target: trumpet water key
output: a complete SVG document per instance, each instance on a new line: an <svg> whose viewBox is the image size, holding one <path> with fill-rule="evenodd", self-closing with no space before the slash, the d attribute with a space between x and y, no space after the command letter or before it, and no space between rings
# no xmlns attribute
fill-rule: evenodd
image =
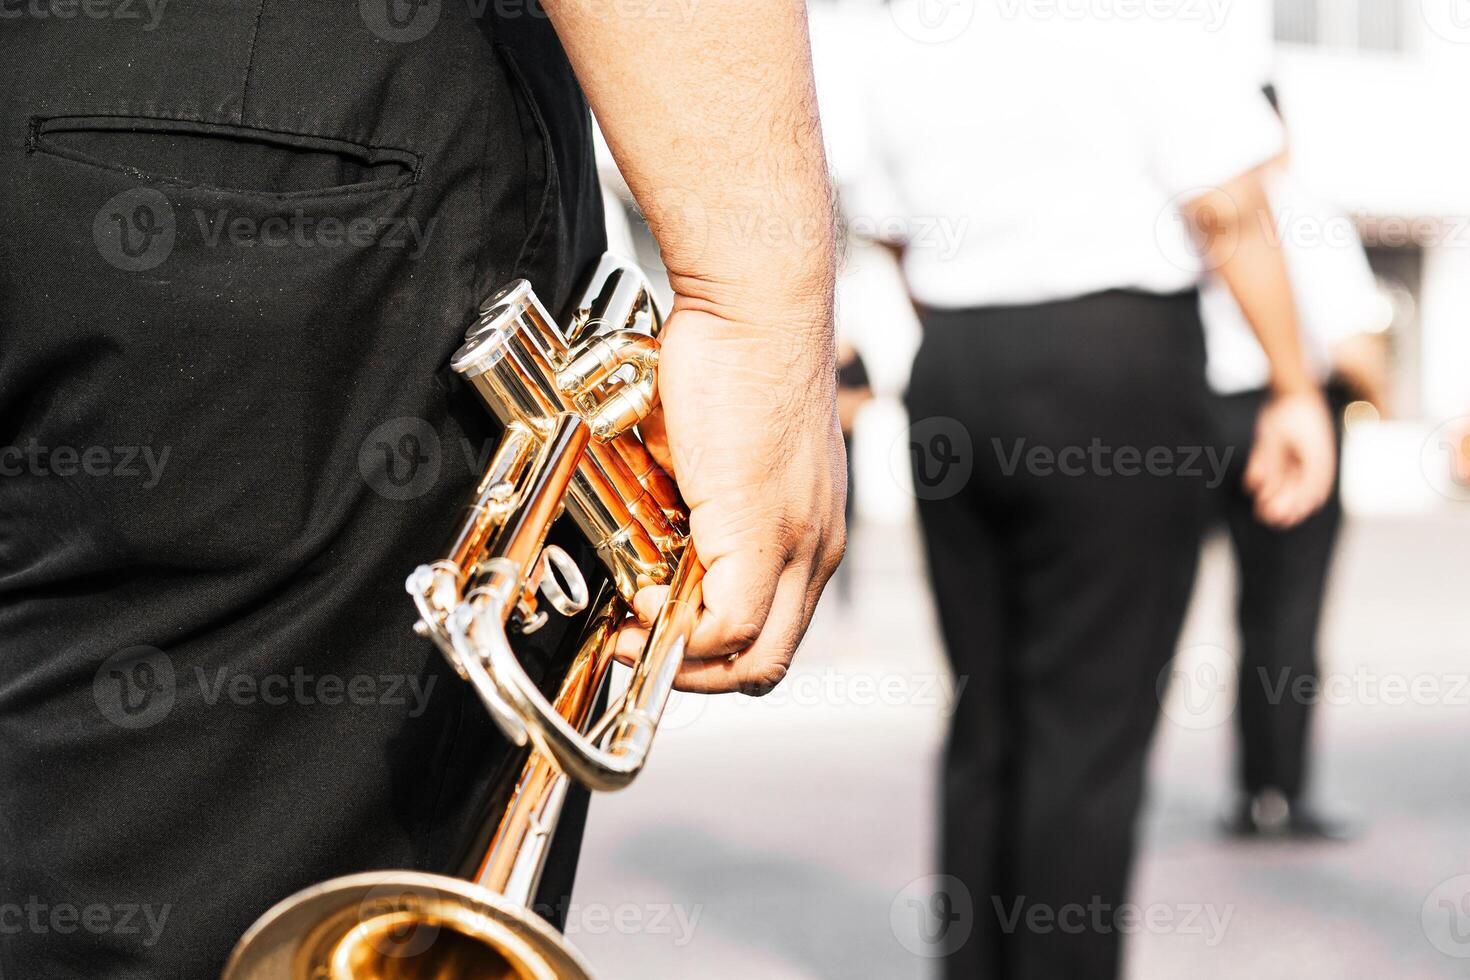
<svg viewBox="0 0 1470 980"><path fill-rule="evenodd" d="M549 315L528 283L518 279L486 300L452 363L504 426L504 434L443 557L413 571L406 586L420 617L415 630L435 643L527 761L461 843L456 876L390 871L350 875L309 888L271 908L240 940L225 970L225 980L448 980L452 978L583 978L591 972L574 948L530 908L570 780L598 791L626 786L643 767L700 608L702 568L688 537L688 516L673 481L651 456L635 428L656 406L660 316L647 281L634 266L605 255L564 328ZM670 587L625 689L597 712L616 638L639 588L656 584ZM541 630L552 615L580 616L587 619L560 660L566 667L543 688L533 681L515 651L514 637ZM546 538L559 515L568 514L602 562L610 584L595 598L574 560Z"/></svg>

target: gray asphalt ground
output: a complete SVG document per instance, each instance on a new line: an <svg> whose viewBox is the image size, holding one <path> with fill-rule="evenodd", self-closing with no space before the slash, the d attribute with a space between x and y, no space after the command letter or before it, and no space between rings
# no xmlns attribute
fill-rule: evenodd
<svg viewBox="0 0 1470 980"><path fill-rule="evenodd" d="M788 681L766 700L679 698L647 771L632 789L594 803L569 933L606 978L922 978L936 975L914 900L929 900L936 760L954 685L944 669L912 529L898 524L856 528L849 556L847 594L828 597ZM1145 923L1128 936L1126 976L1132 980L1247 978L1254 980L1414 980L1470 976L1470 576L1470 514L1463 508L1425 517L1354 519L1344 537L1323 639L1328 702L1320 710L1318 788L1324 798L1349 803L1368 826L1364 837L1345 845L1239 844L1222 840L1214 821L1227 796L1232 762L1230 665L1232 572L1220 541L1206 547L1197 594L1159 727L1135 896Z"/></svg>

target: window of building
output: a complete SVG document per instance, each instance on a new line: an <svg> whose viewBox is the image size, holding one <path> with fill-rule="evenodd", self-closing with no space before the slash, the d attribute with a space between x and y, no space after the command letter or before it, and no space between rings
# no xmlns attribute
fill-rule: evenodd
<svg viewBox="0 0 1470 980"><path fill-rule="evenodd" d="M1313 46L1373 51L1402 52L1406 49L1404 0L1276 0L1274 7L1274 33L1276 40Z"/></svg>

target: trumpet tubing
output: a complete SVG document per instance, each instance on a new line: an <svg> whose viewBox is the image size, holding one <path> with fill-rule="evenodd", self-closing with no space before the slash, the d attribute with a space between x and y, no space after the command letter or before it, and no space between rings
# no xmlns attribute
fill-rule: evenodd
<svg viewBox="0 0 1470 980"><path fill-rule="evenodd" d="M513 744L528 751L515 782L462 843L458 877L402 871L373 872L335 879L293 895L263 915L236 946L224 980L441 980L452 978L587 979L591 971L572 947L529 907L571 782L597 790L618 789L643 767L700 607L702 567L688 538L688 517L671 476L656 463L635 428L656 405L659 314L642 273L611 256L604 256L563 331L522 279L486 299L452 362L506 429L443 556L414 570L406 585L421 619L414 629L437 645ZM549 700L531 680L514 652L511 636L540 629L552 614L576 616L593 604L587 583L571 558L546 540L552 524L564 509L608 570L612 593L599 596ZM638 590L653 583L671 587L625 690L597 715L616 637Z"/></svg>

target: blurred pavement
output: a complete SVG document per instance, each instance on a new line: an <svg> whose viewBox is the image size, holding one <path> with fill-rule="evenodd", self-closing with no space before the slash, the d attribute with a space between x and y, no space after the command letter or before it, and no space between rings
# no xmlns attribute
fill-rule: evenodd
<svg viewBox="0 0 1470 980"><path fill-rule="evenodd" d="M789 679L768 698L678 699L649 769L632 789L594 802L569 933L606 978L921 978L935 975L908 899L923 894L931 870L936 758L953 686L943 666L912 527L906 523L864 522L855 529L848 558L849 602L830 592ZM1470 551L1470 510L1461 506L1421 516L1354 517L1344 535L1324 637L1325 669L1334 681L1318 727L1320 795L1348 802L1368 820L1368 835L1348 845L1240 845L1222 841L1213 822L1226 797L1231 760L1230 691L1216 683L1229 672L1231 575L1220 540L1207 547L1177 672L1160 724L1135 902L1172 913L1175 925L1141 931L1128 942L1130 980L1446 978L1470 975L1470 876L1470 826L1470 616L1464 558Z"/></svg>

